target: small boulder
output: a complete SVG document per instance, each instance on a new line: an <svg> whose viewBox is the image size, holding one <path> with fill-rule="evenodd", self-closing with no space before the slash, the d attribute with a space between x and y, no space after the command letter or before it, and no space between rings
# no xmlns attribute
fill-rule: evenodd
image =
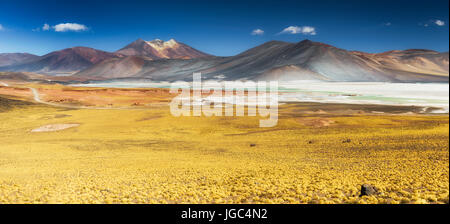
<svg viewBox="0 0 450 224"><path fill-rule="evenodd" d="M371 185L367 184L363 184L361 187L361 192L360 197L364 196L368 196L378 194L378 189L375 187Z"/></svg>
<svg viewBox="0 0 450 224"><path fill-rule="evenodd" d="M250 144L250 147L256 147L256 144Z"/></svg>
<svg viewBox="0 0 450 224"><path fill-rule="evenodd" d="M347 139L342 142L343 143L351 143L351 139Z"/></svg>

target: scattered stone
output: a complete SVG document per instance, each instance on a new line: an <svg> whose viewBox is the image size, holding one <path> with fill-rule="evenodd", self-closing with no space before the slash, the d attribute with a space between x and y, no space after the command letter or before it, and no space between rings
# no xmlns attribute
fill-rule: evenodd
<svg viewBox="0 0 450 224"><path fill-rule="evenodd" d="M250 144L250 147L256 147L256 144Z"/></svg>
<svg viewBox="0 0 450 224"><path fill-rule="evenodd" d="M308 144L313 144L313 141L309 141Z"/></svg>
<svg viewBox="0 0 450 224"><path fill-rule="evenodd" d="M343 143L351 143L351 139L347 139L342 142Z"/></svg>
<svg viewBox="0 0 450 224"><path fill-rule="evenodd" d="M378 193L378 189L375 187L369 184L363 184L361 187L361 192L360 197L365 196L367 196L374 195Z"/></svg>

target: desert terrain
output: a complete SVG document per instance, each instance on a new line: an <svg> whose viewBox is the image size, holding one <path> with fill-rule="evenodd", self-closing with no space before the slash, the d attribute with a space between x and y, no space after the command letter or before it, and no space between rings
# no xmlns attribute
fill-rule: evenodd
<svg viewBox="0 0 450 224"><path fill-rule="evenodd" d="M278 126L271 128L258 128L259 117L175 117L170 114L168 103L175 96L163 88L128 88L80 87L13 80L0 80L0 203L287 203L390 203L449 203L449 113L433 114L419 106L397 106L377 104L353 104L306 102L291 102L280 105ZM367 196L360 196L363 183L377 188L377 193Z"/></svg>

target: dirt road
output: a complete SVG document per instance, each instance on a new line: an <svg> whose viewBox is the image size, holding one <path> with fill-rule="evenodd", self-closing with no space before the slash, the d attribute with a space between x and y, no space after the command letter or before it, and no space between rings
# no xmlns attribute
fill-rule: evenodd
<svg viewBox="0 0 450 224"><path fill-rule="evenodd" d="M41 101L38 91L34 88L30 88L30 89L32 92L34 96L34 100L37 102L42 103L48 103L46 102Z"/></svg>

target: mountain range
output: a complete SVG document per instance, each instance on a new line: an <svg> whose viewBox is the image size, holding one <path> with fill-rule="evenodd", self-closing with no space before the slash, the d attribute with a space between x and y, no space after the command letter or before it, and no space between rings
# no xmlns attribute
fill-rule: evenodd
<svg viewBox="0 0 450 224"><path fill-rule="evenodd" d="M123 57L122 55L98 50L92 48L82 47L75 47L53 52L52 52L43 56L4 67L0 67L0 70L18 72L31 72L54 75L67 74L72 74L75 72L83 70L100 62L107 59Z"/></svg>
<svg viewBox="0 0 450 224"><path fill-rule="evenodd" d="M203 77L210 79L237 80L237 79L256 80L311 80L334 81L371 81L394 82L449 82L449 54L429 50L415 49L400 51L392 51L375 54L356 51L349 51L322 43L306 40L296 43L276 41L271 41L234 56L226 57L218 57L207 54L172 39L166 42L161 40L146 41L139 39L113 53L82 47L76 47L50 53L43 56L37 56L27 59L12 61L0 67L0 71L29 72L54 75L61 74L70 74L73 79L80 80L142 79L162 81L191 80L193 72L202 72ZM8 60L3 58L0 63Z"/></svg>
<svg viewBox="0 0 450 224"><path fill-rule="evenodd" d="M31 54L25 53L0 53L0 67L3 66L7 66L16 64L23 63L39 58L39 56Z"/></svg>

